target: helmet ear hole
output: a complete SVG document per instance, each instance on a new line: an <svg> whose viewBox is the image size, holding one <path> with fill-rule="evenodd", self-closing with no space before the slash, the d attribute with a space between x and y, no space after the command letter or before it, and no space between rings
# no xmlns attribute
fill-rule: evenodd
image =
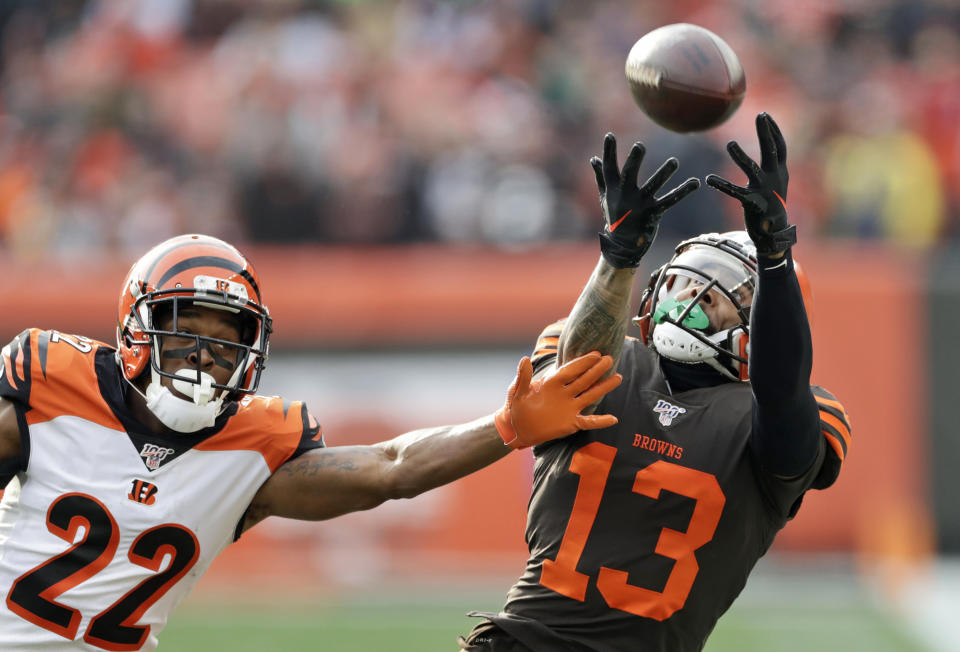
<svg viewBox="0 0 960 652"><path fill-rule="evenodd" d="M124 333L117 352L124 376L129 380L134 380L144 371L149 361L150 346L143 343L144 334L138 331Z"/></svg>

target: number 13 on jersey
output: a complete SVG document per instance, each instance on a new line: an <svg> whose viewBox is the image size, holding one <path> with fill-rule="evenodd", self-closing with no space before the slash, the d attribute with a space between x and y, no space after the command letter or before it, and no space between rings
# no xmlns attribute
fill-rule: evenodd
<svg viewBox="0 0 960 652"><path fill-rule="evenodd" d="M661 460L637 471L632 491L656 500L663 489L694 499L695 505L686 533L663 527L655 549L656 554L676 560L662 592L628 584L628 572L601 566L597 574L597 588L610 607L636 615L661 621L668 618L684 606L699 569L695 551L713 539L725 502L725 496L715 477L707 473ZM581 602L585 599L590 576L576 570L591 531L617 451L615 447L599 442L593 442L578 450L572 457L570 471L580 476L578 488L573 507L556 559L543 561L540 584L554 591Z"/></svg>

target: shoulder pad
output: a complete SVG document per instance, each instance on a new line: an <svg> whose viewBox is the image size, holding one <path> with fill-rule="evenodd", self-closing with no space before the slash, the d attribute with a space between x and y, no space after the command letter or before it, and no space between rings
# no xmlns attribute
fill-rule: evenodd
<svg viewBox="0 0 960 652"><path fill-rule="evenodd" d="M107 345L82 336L65 334L55 330L42 330L33 327L22 332L3 348L0 357L0 395L28 403L33 384L46 382L49 375L63 376L78 372L94 375L94 362L96 350Z"/></svg>

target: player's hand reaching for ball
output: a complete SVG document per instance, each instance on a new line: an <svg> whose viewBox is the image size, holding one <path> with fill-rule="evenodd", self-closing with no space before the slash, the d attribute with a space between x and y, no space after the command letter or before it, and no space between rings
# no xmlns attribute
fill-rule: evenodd
<svg viewBox="0 0 960 652"><path fill-rule="evenodd" d="M616 424L618 420L614 415L582 415L581 411L596 402L620 384L622 377L616 373L603 378L613 365L612 357L592 352L567 362L546 378L532 380L533 371L530 359L524 356L519 365L516 378L509 388L505 405L495 416L495 424L505 443L512 448L523 448L572 434L580 430L605 428Z"/></svg>
<svg viewBox="0 0 960 652"><path fill-rule="evenodd" d="M786 164L786 145L780 129L768 113L760 113L755 120L761 154L761 162L758 166L734 140L728 143L727 150L733 160L747 176L748 184L744 188L714 174L708 175L705 180L708 185L740 201L743 207L746 230L756 246L758 255L770 257L779 257L796 242L796 227L789 224L786 209L787 189L789 176Z"/></svg>
<svg viewBox="0 0 960 652"><path fill-rule="evenodd" d="M658 198L654 196L677 170L680 165L675 157L668 158L643 185L638 187L638 174L645 152L644 144L635 142L621 170L618 164L616 139L612 133L606 133L603 147L603 158L594 157L589 161L595 173L605 224L603 231L599 234L602 254L605 260L615 268L635 268L654 240L662 213L699 187L699 179L692 178Z"/></svg>

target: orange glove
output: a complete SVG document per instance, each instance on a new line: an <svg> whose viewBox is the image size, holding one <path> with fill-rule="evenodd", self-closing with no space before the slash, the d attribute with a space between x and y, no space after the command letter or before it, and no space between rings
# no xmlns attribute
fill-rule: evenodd
<svg viewBox="0 0 960 652"><path fill-rule="evenodd" d="M598 382L601 377L613 366L611 356L602 356L597 352L591 352L565 363L549 377L531 382L533 371L530 357L523 357L518 367L517 376L509 388L505 405L495 414L495 424L506 445L512 448L524 448L569 435L579 430L598 429L614 425L619 421L614 415L580 415L581 411L597 401L620 384L622 376L616 373Z"/></svg>

